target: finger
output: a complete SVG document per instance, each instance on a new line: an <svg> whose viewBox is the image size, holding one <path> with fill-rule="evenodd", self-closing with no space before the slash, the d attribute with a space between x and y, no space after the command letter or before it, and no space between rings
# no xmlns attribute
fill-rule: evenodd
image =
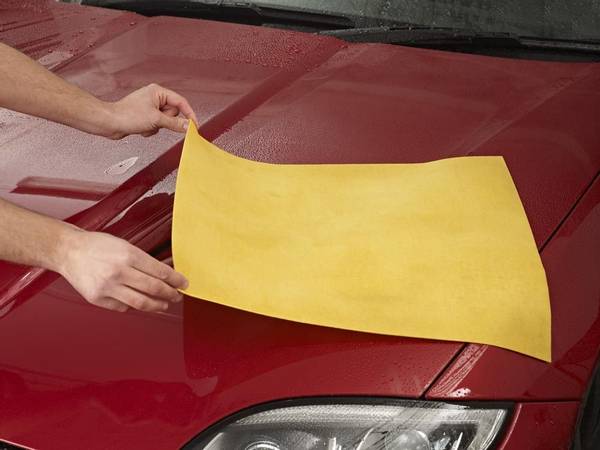
<svg viewBox="0 0 600 450"><path fill-rule="evenodd" d="M182 114L188 119L193 120L196 125L198 125L198 121L192 108L189 103L184 97L177 93L166 88L160 88L164 91L165 97L165 104L168 105L177 107Z"/></svg>
<svg viewBox="0 0 600 450"><path fill-rule="evenodd" d="M179 115L179 108L178 108L174 106L166 105L165 107L161 108L160 107L161 113L162 112L167 115L173 117L175 117Z"/></svg>
<svg viewBox="0 0 600 450"><path fill-rule="evenodd" d="M158 129L154 129L152 130L143 132L140 134L144 137L149 137L155 135L158 131Z"/></svg>
<svg viewBox="0 0 600 450"><path fill-rule="evenodd" d="M108 297L104 297L94 301L92 304L99 307L111 310L120 312L124 312L128 310L128 306L121 302L113 298Z"/></svg>
<svg viewBox="0 0 600 450"><path fill-rule="evenodd" d="M188 124L188 120L183 118L177 117L172 117L166 114L161 113L157 124L160 128L166 128L178 132L186 132Z"/></svg>
<svg viewBox="0 0 600 450"><path fill-rule="evenodd" d="M159 300L164 300L174 302L178 302L182 300L182 295L174 288L163 281L138 270L130 267L122 276L122 283L142 293Z"/></svg>
<svg viewBox="0 0 600 450"><path fill-rule="evenodd" d="M132 264L133 267L150 276L161 280L174 288L181 289L185 289L188 285L187 279L181 274L175 271L172 267L157 260L136 247L135 250L134 260Z"/></svg>
<svg viewBox="0 0 600 450"><path fill-rule="evenodd" d="M167 302L154 299L125 285L122 285L115 289L113 296L115 299L133 308L138 310L151 312L164 311L169 308Z"/></svg>

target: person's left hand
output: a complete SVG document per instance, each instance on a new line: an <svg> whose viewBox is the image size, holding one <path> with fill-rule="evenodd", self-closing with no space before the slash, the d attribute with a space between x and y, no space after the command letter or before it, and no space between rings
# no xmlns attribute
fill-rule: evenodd
<svg viewBox="0 0 600 450"><path fill-rule="evenodd" d="M197 119L189 103L185 98L173 91L155 84L150 84L131 93L120 100L109 104L110 114L110 125L104 135L112 139L120 139L131 134L140 134L145 137L151 136L157 133L160 128L165 128L179 132L186 132L188 120L193 120L197 124ZM179 118L180 113L184 116Z"/></svg>

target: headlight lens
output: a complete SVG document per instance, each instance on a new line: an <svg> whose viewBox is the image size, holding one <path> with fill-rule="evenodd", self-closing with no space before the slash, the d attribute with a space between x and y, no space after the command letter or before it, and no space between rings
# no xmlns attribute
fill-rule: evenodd
<svg viewBox="0 0 600 450"><path fill-rule="evenodd" d="M507 415L507 409L497 408L479 408L435 402L403 401L389 404L325 404L278 407L248 415L228 424L191 448L198 450L438 450L489 450Z"/></svg>

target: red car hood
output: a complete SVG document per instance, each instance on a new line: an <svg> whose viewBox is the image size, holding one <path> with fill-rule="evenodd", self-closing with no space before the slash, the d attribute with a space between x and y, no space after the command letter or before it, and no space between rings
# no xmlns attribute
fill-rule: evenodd
<svg viewBox="0 0 600 450"><path fill-rule="evenodd" d="M0 39L28 52L64 77L103 98L114 99L154 81L181 92L193 103L203 134L228 151L253 159L282 163L419 162L460 155L504 155L519 192L541 250L589 186L599 169L600 66L591 64L523 61L374 44L349 45L333 38L241 25L164 17L148 19L131 14L48 2L5 9ZM273 399L327 395L422 397L464 344L378 336L309 326L258 316L192 299L164 314L114 313L88 305L62 280L51 274L2 263L0 281L0 437L33 446L55 443L63 448L131 448L174 448L217 420L244 407ZM164 130L150 140L135 136L114 142L23 115L0 110L1 197L92 229L104 229L130 240L159 257L169 257L170 215L182 136ZM498 349L493 350L511 358L511 370L534 370L536 376L511 385L509 368L491 365L487 373L493 394L479 398L570 398L579 396L585 385L584 374L565 389L563 384L535 391L531 386L558 378L571 346L566 339L551 365ZM443 398L472 393L455 389L489 347L472 345L462 372L450 368L451 380L435 387L430 396ZM561 325L554 324L555 341L561 342Z"/></svg>

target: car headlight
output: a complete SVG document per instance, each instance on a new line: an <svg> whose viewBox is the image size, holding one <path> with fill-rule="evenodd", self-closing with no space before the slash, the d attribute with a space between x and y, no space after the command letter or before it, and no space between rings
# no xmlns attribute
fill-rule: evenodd
<svg viewBox="0 0 600 450"><path fill-rule="evenodd" d="M270 409L248 414L217 429L204 436L202 440L193 442L187 449L202 450L425 450L483 450L490 449L508 414L507 408L494 408L474 407L444 403L420 401L390 401L385 404L369 404L356 402L350 403L320 404L289 406L271 405Z"/></svg>

